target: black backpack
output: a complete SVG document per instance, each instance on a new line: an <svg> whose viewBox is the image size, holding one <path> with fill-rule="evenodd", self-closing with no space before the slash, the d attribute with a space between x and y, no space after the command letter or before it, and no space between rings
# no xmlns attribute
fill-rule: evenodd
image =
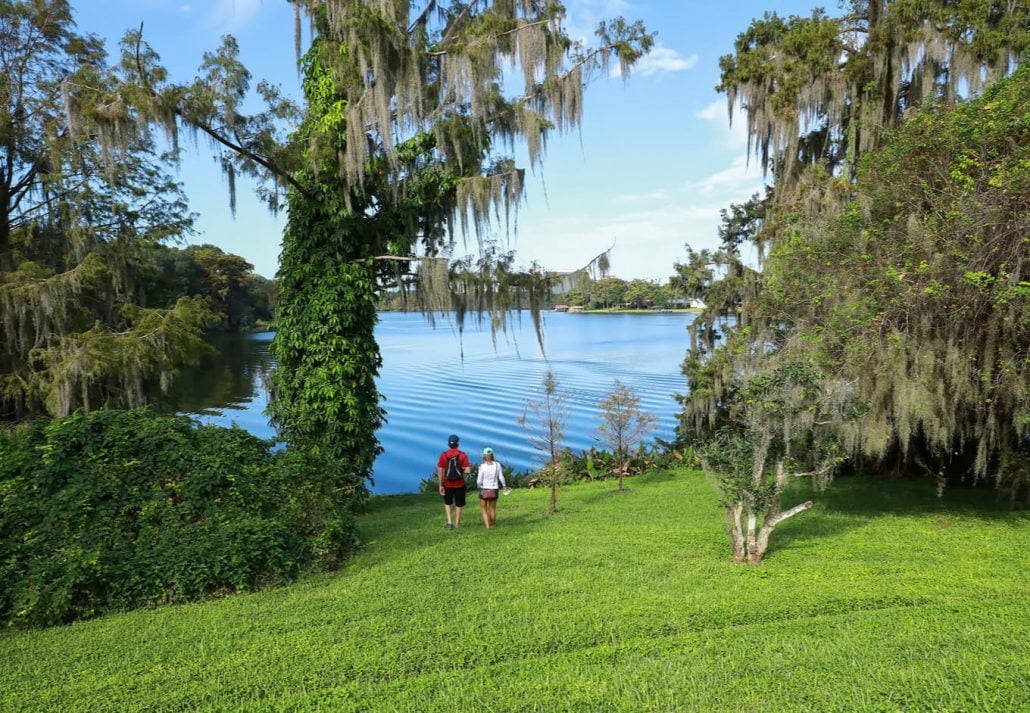
<svg viewBox="0 0 1030 713"><path fill-rule="evenodd" d="M444 479L447 481L464 481L463 469L460 462L460 454L456 454L449 457L448 456Z"/></svg>

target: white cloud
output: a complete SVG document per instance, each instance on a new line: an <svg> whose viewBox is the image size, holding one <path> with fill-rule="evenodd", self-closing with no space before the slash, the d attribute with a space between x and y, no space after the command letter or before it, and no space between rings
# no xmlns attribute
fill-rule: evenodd
<svg viewBox="0 0 1030 713"><path fill-rule="evenodd" d="M746 117L740 108L735 109L732 125L730 123L726 101L721 99L713 102L697 112L694 116L714 125L719 136L719 140L727 147L736 150L744 149L747 144L747 138Z"/></svg>
<svg viewBox="0 0 1030 713"><path fill-rule="evenodd" d="M714 249L719 246L718 229L721 222L720 212L733 203L741 203L757 192L761 192L764 181L760 168L739 151L729 164L707 175L671 186L620 195L603 207L597 206L591 210L537 211L530 209L524 217L515 247L520 263L535 260L551 269L572 270L581 267L599 252L616 243L611 257L613 274L626 279L639 278L665 280L672 274L673 264L685 258L684 244L689 244L695 249Z"/></svg>
<svg viewBox="0 0 1030 713"><path fill-rule="evenodd" d="M713 173L700 179L687 182L683 187L688 191L697 195L706 196L718 195L725 198L730 202L736 202L745 199L763 186L763 178L761 170L753 160L749 162L746 155L739 155L734 160L730 167Z"/></svg>
<svg viewBox="0 0 1030 713"><path fill-rule="evenodd" d="M673 264L684 257L684 244L689 243L696 249L716 247L719 211L725 204L713 202L688 202L684 200L669 200L662 206L652 210L633 210L607 217L587 218L582 216L555 218L544 222L541 226L522 230L516 246L520 260L536 259L550 269L573 270L582 267L598 253L615 243L611 256L613 274L626 279L639 278L665 280L673 273Z"/></svg>
<svg viewBox="0 0 1030 713"><path fill-rule="evenodd" d="M669 193L653 208L634 207L614 211L606 215L575 213L549 214L538 220L523 222L516 245L519 262L527 264L534 260L554 270L574 270L583 266L598 253L616 242L611 257L613 274L624 279L639 278L665 280L673 273L673 264L685 257L684 244L690 244L694 249L717 248L720 211L733 202L739 202L749 197L755 186L751 185L748 192L729 196L715 190L705 194L695 192Z"/></svg>
<svg viewBox="0 0 1030 713"><path fill-rule="evenodd" d="M662 72L677 72L692 69L697 65L699 59L697 53L686 57L681 56L676 50L661 46L655 46L648 54L641 58L634 68L634 72L647 77Z"/></svg>
<svg viewBox="0 0 1030 713"><path fill-rule="evenodd" d="M649 193L639 194L624 194L616 196L615 201L619 203L627 204L642 203L652 203L656 201L668 200L669 196L668 192L664 190L658 190Z"/></svg>
<svg viewBox="0 0 1030 713"><path fill-rule="evenodd" d="M211 24L222 29L231 29L240 27L255 18L262 8L262 0L215 0L209 12L208 19Z"/></svg>
<svg viewBox="0 0 1030 713"><path fill-rule="evenodd" d="M727 115L726 112L726 102L720 100L713 102L696 113L696 117L709 121L725 120Z"/></svg>

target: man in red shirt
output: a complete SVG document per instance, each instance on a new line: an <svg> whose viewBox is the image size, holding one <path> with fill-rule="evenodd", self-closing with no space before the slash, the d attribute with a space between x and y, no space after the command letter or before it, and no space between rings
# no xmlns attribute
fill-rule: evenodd
<svg viewBox="0 0 1030 713"><path fill-rule="evenodd" d="M466 495L466 485L465 476L471 473L470 464L467 454L458 449L459 439L457 435L451 434L448 440L449 448L439 456L437 470L440 495L444 497L444 504L447 521L445 525L446 529L456 529L460 524L462 509L465 505ZM451 508L452 504L455 508L453 522Z"/></svg>

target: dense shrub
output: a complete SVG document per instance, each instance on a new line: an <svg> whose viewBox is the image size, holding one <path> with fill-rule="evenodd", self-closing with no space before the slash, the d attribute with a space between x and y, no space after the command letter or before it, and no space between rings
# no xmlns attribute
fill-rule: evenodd
<svg viewBox="0 0 1030 713"><path fill-rule="evenodd" d="M695 467L700 465L699 458L692 448L659 440L656 445L639 444L637 448L628 451L625 476L640 475L650 470L663 470L685 465ZM563 474L559 482L613 479L619 477L619 461L613 453L592 447L588 450L577 453L565 448L559 455L559 470ZM527 488L541 480L550 482L549 461L538 470L520 471L505 471L504 476L507 486L511 488ZM435 474L430 474L427 478L420 480L419 493L437 493L439 485ZM473 464L472 472L465 480L470 490L475 490L478 465Z"/></svg>
<svg viewBox="0 0 1030 713"><path fill-rule="evenodd" d="M355 543L355 528L346 500L309 460L294 452L273 452L270 444L240 429L200 425L184 417L162 417L138 411L103 411L32 423L0 436L0 619L9 624L46 625L149 604L183 601L215 593L243 590L292 578L302 571L338 566Z"/></svg>
<svg viewBox="0 0 1030 713"><path fill-rule="evenodd" d="M640 475L648 471L667 469L683 465L695 465L695 456L692 449L681 450L665 442L660 442L656 445L647 445L641 442L636 448L627 450L623 476L631 476ZM577 454L567 450L560 455L562 471L568 474L570 480L603 480L619 478L621 468L620 459L612 452L592 447L588 450Z"/></svg>

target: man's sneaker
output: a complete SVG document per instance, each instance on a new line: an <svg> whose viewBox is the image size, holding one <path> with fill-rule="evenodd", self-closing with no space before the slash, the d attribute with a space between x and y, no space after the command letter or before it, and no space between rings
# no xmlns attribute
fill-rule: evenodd
<svg viewBox="0 0 1030 713"><path fill-rule="evenodd" d="M446 528L444 529L454 529L454 527L452 523L445 523L444 527Z"/></svg>

